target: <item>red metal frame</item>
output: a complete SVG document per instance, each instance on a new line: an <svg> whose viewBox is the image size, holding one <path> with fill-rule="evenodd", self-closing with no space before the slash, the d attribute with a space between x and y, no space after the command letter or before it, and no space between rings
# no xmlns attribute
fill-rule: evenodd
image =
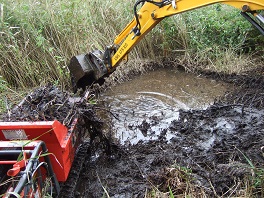
<svg viewBox="0 0 264 198"><path fill-rule="evenodd" d="M70 130L65 126L56 120L54 121L27 122L0 122L0 149L3 148L8 147L8 142L2 142L5 141L14 141L6 138L5 134L14 131L22 130L26 133L27 140L21 140L17 142L25 145L34 140L40 140L44 141L47 146L48 150L50 154L50 158L55 174L57 177L58 181L65 182L67 179L74 157L77 145L75 144L76 140L76 134L74 134L74 130L75 126L72 126ZM9 163L3 161L1 163Z"/></svg>
<svg viewBox="0 0 264 198"><path fill-rule="evenodd" d="M13 177L17 178L6 184L7 188L6 194L3 196L8 198L10 193L15 193L23 197L40 197L42 192L44 193L48 190L48 193L54 192L54 195L58 195L60 191L60 187L56 176L53 170L50 158L47 154L48 150L46 145L43 141L37 140L32 141L27 140L23 140L19 141L1 141L0 148L0 164L5 164L9 163L14 162L13 166L7 171L7 175ZM42 191L44 186L47 186L44 182L47 177L51 179L53 183L50 183L51 188L44 189L44 191ZM18 161L14 161L15 158Z"/></svg>

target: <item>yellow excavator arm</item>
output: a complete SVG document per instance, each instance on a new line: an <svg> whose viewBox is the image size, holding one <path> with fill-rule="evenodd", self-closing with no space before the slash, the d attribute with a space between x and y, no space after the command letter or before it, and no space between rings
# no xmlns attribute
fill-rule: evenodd
<svg viewBox="0 0 264 198"><path fill-rule="evenodd" d="M123 30L115 39L111 46L107 46L104 52L99 50L76 56L72 58L68 67L70 71L75 92L79 88L85 89L86 86L97 82L101 84L106 76L112 73L122 60L126 58L128 54L137 43L164 18L184 12L206 6L217 3L221 3L230 5L241 10L241 14L259 30L264 36L264 18L260 13L260 11L264 11L264 0L194 0L196 1L188 0L138 0L134 6L134 11L135 17ZM138 9L139 5L142 7Z"/></svg>

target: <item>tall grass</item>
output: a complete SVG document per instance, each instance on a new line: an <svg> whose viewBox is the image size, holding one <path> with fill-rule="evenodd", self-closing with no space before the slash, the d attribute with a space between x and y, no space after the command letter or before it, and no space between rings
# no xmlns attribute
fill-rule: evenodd
<svg viewBox="0 0 264 198"><path fill-rule="evenodd" d="M206 68L219 72L219 71L229 73L240 73L253 67L262 65L259 61L263 61L264 43L264 37L246 20L240 15L240 11L225 5L217 4L184 14L184 19L186 24L193 24L188 26L188 41L189 45L187 57L187 61L191 61L189 65L195 65L196 62L206 64ZM194 63L192 63L193 59Z"/></svg>
<svg viewBox="0 0 264 198"><path fill-rule="evenodd" d="M22 87L36 86L42 83L51 82L49 81L68 84L68 75L67 64L72 56L80 53L84 53L94 48L103 49L104 46L111 43L115 36L121 29L122 25L119 21L127 21L124 16L128 15L112 11L120 7L124 7L123 3L114 6L111 1L71 1L57 0L35 1L31 0L15 1L3 0L4 6L4 21L1 25L1 44L0 48L1 52L1 74L10 85Z"/></svg>
<svg viewBox="0 0 264 198"><path fill-rule="evenodd" d="M45 0L41 1L33 0L0 0L0 3L4 5L4 11L1 24L0 39L0 75L10 86L23 88L37 86L49 82L56 83L66 88L70 87L67 65L72 56L96 49L104 50L105 46L112 44L113 40L133 17L133 10L134 0L122 1L84 0ZM248 51L262 51L264 43L248 23L240 16L238 11L227 6L215 5L165 19L147 35L131 53L129 58L136 60L143 58L154 59L161 56L170 56L178 60L191 70L197 65L216 70L232 72L238 69L244 70L245 65L252 65L256 64L239 52L247 42L250 46L246 46ZM255 46L257 42L263 46L261 47ZM231 65L237 65L231 71Z"/></svg>

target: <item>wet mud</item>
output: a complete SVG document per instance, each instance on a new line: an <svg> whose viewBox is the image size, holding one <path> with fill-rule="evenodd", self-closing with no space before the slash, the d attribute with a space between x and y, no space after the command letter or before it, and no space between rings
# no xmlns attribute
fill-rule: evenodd
<svg viewBox="0 0 264 198"><path fill-rule="evenodd" d="M152 130L160 121L159 117L148 114L142 121L127 126L127 130L131 129L141 133L141 137L149 137L146 142L144 138L138 142L126 141L118 141L110 157L97 150L91 150L91 157L85 164L75 196L80 197L100 197L104 196L115 197L157 197L169 197L169 190L176 197L188 195L195 197L219 197L242 196L247 197L247 189L250 185L253 189L252 196L263 197L263 183L258 183L262 176L256 176L257 172L262 170L264 162L263 152L264 138L264 113L262 104L263 100L263 78L259 76L221 76L217 78L212 78L216 74L202 74L210 79L221 79L221 82L226 82L232 89L223 93L220 97L216 98L212 104L205 108L195 109L189 109L179 108L177 118L172 119L166 127ZM113 129L108 122L108 129L109 136L113 137ZM118 119L118 113L114 112L113 119ZM244 80L249 79L259 79L257 80ZM156 134L157 138L153 138Z"/></svg>
<svg viewBox="0 0 264 198"><path fill-rule="evenodd" d="M200 109L192 108L184 108L172 109L171 114L175 111L177 116L169 120L164 127L154 128L166 114L152 115L146 114L144 119L127 126L148 139L135 142L125 141L118 141L115 135L115 131L112 120L119 118L118 112L112 112L107 105L107 101L102 104L93 105L86 101L74 101L69 99L69 95L52 86L41 88L32 93L17 107L13 111L6 114L2 119L11 121L18 120L38 120L57 119L64 123L68 123L70 117L77 115L82 117L84 122L89 124L84 126L95 130L87 136L90 142L90 146L87 152L78 177L72 182L76 187L73 194L68 193L69 197L149 197L169 197L169 191L176 197L183 197L188 194L194 197L212 197L245 196L245 190L248 186L253 186L251 194L257 197L262 197L264 187L258 171L263 170L264 158L263 148L264 144L264 111L263 107L264 91L264 79L260 76L245 76L222 76L202 73L202 76L224 82L235 89L223 93L209 105ZM99 116L104 113L106 117ZM154 134L156 138L151 138ZM245 183L246 178L249 183ZM67 185L72 185L68 181ZM61 107L56 104L60 103Z"/></svg>
<svg viewBox="0 0 264 198"><path fill-rule="evenodd" d="M230 196L239 183L246 177L252 177L251 168L247 158L257 167L262 166L264 162L261 148L263 145L263 119L264 112L254 109L250 109L239 106L216 104L205 110L189 111L180 111L180 115L179 120L174 120L169 127L161 133L158 140L146 142L140 142L134 145L126 146L120 146L117 150L113 152L113 156L100 155L95 152L92 155L91 161L87 162L81 178L82 183L79 184L80 197L100 197L107 192L110 197L144 197L147 191L153 188L157 188L162 192L169 192L168 188L177 189L176 195L182 195L188 190L185 181L175 182L179 179L184 180L185 177L189 176L189 180L193 185L198 197L201 188L208 197L221 196ZM165 134L169 132L175 135L168 141ZM177 177L172 171L179 172L178 174L186 174L186 176ZM184 167L190 171L185 173L179 167ZM238 186L240 189L244 186Z"/></svg>

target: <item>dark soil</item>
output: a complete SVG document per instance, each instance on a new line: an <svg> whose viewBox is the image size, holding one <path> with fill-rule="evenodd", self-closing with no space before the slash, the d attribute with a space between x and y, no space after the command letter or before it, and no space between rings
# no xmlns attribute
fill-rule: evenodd
<svg viewBox="0 0 264 198"><path fill-rule="evenodd" d="M80 184L81 197L101 197L104 193L103 186L111 197L144 197L146 190L156 187L163 192L169 192L168 186L174 190L175 195L183 194L188 190L184 180L188 177L188 182L192 183L198 194L201 188L205 191L208 197L231 195L232 189L246 177L250 178L252 173L249 161L257 167L263 166L264 160L261 148L264 144L263 136L264 130L264 112L254 109L249 109L242 106L224 105L218 103L202 111L180 111L180 120L174 120L169 128L162 133L159 140L143 143L143 142L127 147L120 146L112 152L113 156L98 155L97 151L92 152L92 160L88 161L81 177L81 181L87 181ZM176 135L167 142L166 135L167 130L172 132ZM183 181L176 183L177 177ZM178 173L171 173L171 169L177 172ZM181 177L176 175L181 173Z"/></svg>
<svg viewBox="0 0 264 198"><path fill-rule="evenodd" d="M245 196L245 189L250 189L255 197L262 197L264 193L263 174L264 154L262 149L264 145L264 111L263 107L264 91L264 80L262 76L221 76L221 80L228 81L235 89L216 101L213 105L204 110L180 110L180 116L178 120L174 120L167 129L163 130L157 141L141 142L135 145L121 145L112 141L111 128L107 128L108 134L103 134L103 121L97 117L96 110L98 106L82 101L72 102L68 94L51 85L37 89L27 96L25 100L9 114L5 115L3 119L11 121L20 120L30 121L43 120L58 120L66 125L70 122L72 117L79 116L94 129L94 133L90 134L90 147L80 175L74 197L102 197L108 195L112 197L146 197L155 191L157 197L160 192L167 193L171 190L175 197L182 196L186 193L194 197ZM150 123L145 122L138 126L142 132L146 132L152 121L149 117ZM165 136L168 132L173 133L173 137L169 139ZM213 73L205 75L216 78ZM244 179L248 181L247 186Z"/></svg>
<svg viewBox="0 0 264 198"><path fill-rule="evenodd" d="M28 94L11 112L2 117L4 121L51 121L56 119L62 123L63 123L66 117L71 117L71 115L67 116L71 109L74 109L74 103L69 103L69 94L60 90L56 87L51 85L46 86L35 89L32 93Z"/></svg>
<svg viewBox="0 0 264 198"><path fill-rule="evenodd" d="M172 122L170 126L162 132L158 140L123 146L119 145L112 150L112 155L108 156L95 149L91 151L91 157L85 164L77 192L75 197L101 197L107 194L111 197L145 197L153 189L160 192L168 193L170 188L175 196L182 196L186 193L195 197L246 196L246 190L252 190L252 196L263 197L263 174L264 154L262 149L264 145L264 112L263 108L264 96L264 78L260 76L250 76L224 75L212 73L208 74L203 73L204 76L228 82L234 88L232 92L226 93L221 99L217 99L213 105L204 110L196 110L180 111L180 118ZM143 122L137 127L145 134L150 124L157 121L149 117L149 123ZM168 140L165 135L169 132L175 136ZM249 183L245 183L245 178Z"/></svg>

